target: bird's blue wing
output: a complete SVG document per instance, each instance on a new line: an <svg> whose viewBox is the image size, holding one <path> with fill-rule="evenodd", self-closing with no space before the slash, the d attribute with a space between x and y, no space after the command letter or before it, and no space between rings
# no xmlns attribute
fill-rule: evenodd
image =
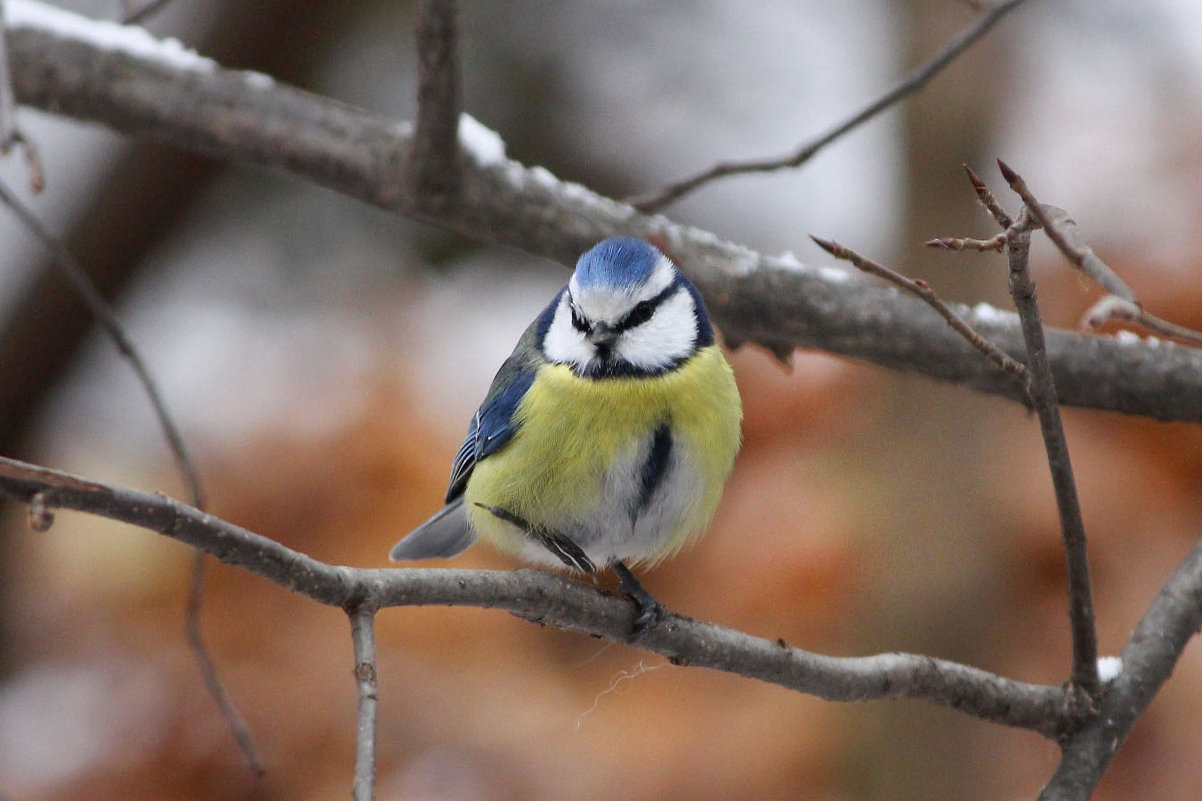
<svg viewBox="0 0 1202 801"><path fill-rule="evenodd" d="M476 464L505 445L520 427L514 419L514 412L534 379L536 362L515 357L506 361L499 372L484 402L473 417L467 437L455 457L445 506L425 523L404 537L392 550L390 558L397 561L452 557L469 547L476 540L476 534L468 523L463 503L463 491Z"/></svg>
<svg viewBox="0 0 1202 801"><path fill-rule="evenodd" d="M512 364L515 358L511 357L501 368L485 401L473 417L466 439L454 459L445 502L450 503L461 496L473 469L479 461L502 448L516 432L519 425L514 419L514 414L520 402L534 381L535 368L528 364Z"/></svg>
<svg viewBox="0 0 1202 801"><path fill-rule="evenodd" d="M467 436L454 459L444 508L397 543L391 554L393 561L455 556L475 542L476 534L468 523L463 500L464 491L474 468L483 459L503 448L517 432L520 425L515 419L515 413L522 399L533 383L539 366L545 363L540 344L555 308L566 287L527 329L510 356L503 364L495 377L483 402L472 419Z"/></svg>

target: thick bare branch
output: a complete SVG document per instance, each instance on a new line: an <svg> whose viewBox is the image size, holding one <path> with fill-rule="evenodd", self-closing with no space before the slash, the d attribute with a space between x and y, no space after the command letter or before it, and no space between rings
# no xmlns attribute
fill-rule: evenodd
<svg viewBox="0 0 1202 801"><path fill-rule="evenodd" d="M627 199L639 210L652 213L716 180L732 176L775 171L803 166L821 150L908 96L922 89L927 83L990 30L1007 14L1027 0L1006 0L987 10L977 22L967 28L941 50L884 94L826 132L805 143L790 154L773 158L722 162L704 171L672 183L657 192Z"/></svg>
<svg viewBox="0 0 1202 801"><path fill-rule="evenodd" d="M95 514L155 531L206 551L227 564L239 566L319 602L349 610L415 605L458 605L504 609L530 621L620 642L628 642L634 610L629 600L565 578L532 569L507 572L440 569L360 569L326 564L162 495L117 487L0 457L0 494L28 503L35 501L44 509L66 508ZM963 665L926 656L896 653L854 658L839 658L815 654L709 623L671 614L638 641L636 646L663 655L676 664L707 667L765 681L829 700L920 699L950 707L985 720L1060 737L1080 723L1062 688L1021 683Z"/></svg>
<svg viewBox="0 0 1202 801"><path fill-rule="evenodd" d="M838 272L804 266L791 259L769 257L660 217L649 217L580 186L559 181L545 170L466 152L459 203L435 213L422 210L403 180L402 169L412 144L412 130L333 101L270 82L260 75L232 71L151 38L125 50L61 24L31 0L6 0L13 23L8 42L14 58L14 88L19 101L218 157L271 166L401 214L489 242L512 246L568 264L599 239L618 234L649 237L666 243L705 294L713 316L731 344L755 342L780 353L795 347L819 349L901 370L914 371L1019 400L1022 392L1007 375L997 370L917 300ZM1046 341L1061 403L1202 423L1202 353L1172 345L1153 347L1051 330ZM1014 315L999 313L973 320L974 328L1015 358L1023 353L1020 328Z"/></svg>

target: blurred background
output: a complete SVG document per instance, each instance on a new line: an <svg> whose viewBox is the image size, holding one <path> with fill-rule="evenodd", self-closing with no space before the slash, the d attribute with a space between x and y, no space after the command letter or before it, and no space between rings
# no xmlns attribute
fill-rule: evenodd
<svg viewBox="0 0 1202 801"><path fill-rule="evenodd" d="M198 462L216 514L326 561L379 568L394 540L439 507L451 458L498 364L567 275L562 266L451 236L267 171L220 164L22 108L19 122L41 148L49 185L30 201L96 275L149 360ZM1022 680L1060 684L1069 667L1064 571L1056 515L1036 422L1012 403L816 353L795 353L789 370L751 345L730 355L746 402L745 445L709 537L644 579L669 609L837 656L908 650L955 659ZM669 215L757 249L827 263L806 234L826 235L931 283L949 300L1007 306L1002 258L927 252L929 237L994 234L960 170L965 162L982 172L1012 210L992 161L999 155L1022 172L1041 200L1069 209L1095 248L1160 316L1202 328L1202 263L1195 243L1202 196L1202 9L1189 0L1032 0L916 97L827 150L802 171L727 180L667 209ZM493 610L388 609L379 616L381 799L1030 799L1057 765L1058 748L1041 738L919 703L832 704L726 674L671 666L646 653L534 626ZM182 633L190 551L156 535L67 513L40 535L8 504L0 540L0 793L8 799L319 799L349 796L354 753L355 691L346 617L230 567L210 569L203 625L231 694L254 729L269 771L261 782L251 777L203 685ZM460 0L465 109L505 138L510 156L618 197L645 191L723 159L785 153L874 98L976 17L961 0L694 0L688 3ZM9 213L0 218L0 453L135 487L183 494L155 420L132 375ZM1089 533L1102 652L1114 653L1202 529L1202 429L1070 409L1065 416ZM413 3L174 0L147 25L233 67L250 68L401 120L414 116ZM1194 799L1202 779L1202 654L1192 645L1100 786L1096 799ZM1070 328L1098 296L1039 240L1034 255L1045 321ZM513 563L481 546L452 564L508 570ZM123 13L115 0L80 0L69 7L108 20ZM25 167L14 157L0 163L0 179L22 187Z"/></svg>

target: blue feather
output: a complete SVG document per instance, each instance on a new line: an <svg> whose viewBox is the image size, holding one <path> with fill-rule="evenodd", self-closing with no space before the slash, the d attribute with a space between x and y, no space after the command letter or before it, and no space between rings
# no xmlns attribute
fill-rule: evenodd
<svg viewBox="0 0 1202 801"><path fill-rule="evenodd" d="M583 289L596 286L624 289L634 287L648 279L655 265L662 255L657 249L644 240L630 237L615 237L603 241L581 256L576 267L575 274L578 285Z"/></svg>
<svg viewBox="0 0 1202 801"><path fill-rule="evenodd" d="M462 494L473 469L480 460L497 451L507 443L518 430L518 426L513 417L516 408L534 381L535 373L533 369L517 369L516 373L507 374L504 365L498 379L505 375L506 381L500 386L494 381L495 392L490 392L489 396L473 417L466 439L456 455L445 500L449 503L459 498Z"/></svg>

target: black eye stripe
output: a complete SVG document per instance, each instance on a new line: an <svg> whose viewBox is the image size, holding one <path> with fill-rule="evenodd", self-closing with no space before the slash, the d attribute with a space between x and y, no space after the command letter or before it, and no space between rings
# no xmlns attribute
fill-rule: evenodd
<svg viewBox="0 0 1202 801"><path fill-rule="evenodd" d="M674 281L654 297L640 302L627 315L614 326L614 330L623 331L636 327L648 321L653 315L662 302L675 292L678 287L678 282Z"/></svg>
<svg viewBox="0 0 1202 801"><path fill-rule="evenodd" d="M589 329L588 323L580 312L570 294L567 296L572 326L578 331L587 333Z"/></svg>
<svg viewBox="0 0 1202 801"><path fill-rule="evenodd" d="M616 323L611 330L620 333L643 324L648 321L663 302L680 288L682 281L678 277L654 297L641 301L623 318ZM566 296L567 303L573 328L582 333L588 333L592 330L592 326L577 306L570 292Z"/></svg>

